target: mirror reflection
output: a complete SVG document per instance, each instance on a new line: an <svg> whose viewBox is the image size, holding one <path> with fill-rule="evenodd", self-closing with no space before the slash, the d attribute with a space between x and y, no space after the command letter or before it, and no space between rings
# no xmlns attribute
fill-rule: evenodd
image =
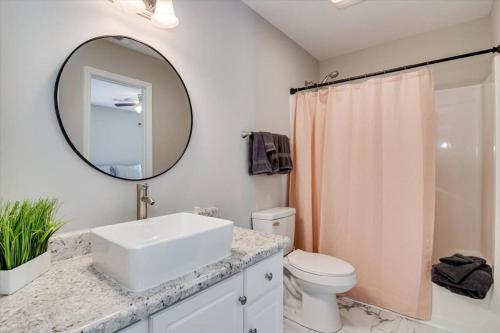
<svg viewBox="0 0 500 333"><path fill-rule="evenodd" d="M56 90L56 107L61 127L69 143L78 155L95 168L111 176L131 180L147 179L163 173L171 168L182 157L190 138L192 126L192 114L189 96L182 80L174 68L164 57L151 47L128 37L113 36L93 39L79 46L68 58L59 74Z"/></svg>

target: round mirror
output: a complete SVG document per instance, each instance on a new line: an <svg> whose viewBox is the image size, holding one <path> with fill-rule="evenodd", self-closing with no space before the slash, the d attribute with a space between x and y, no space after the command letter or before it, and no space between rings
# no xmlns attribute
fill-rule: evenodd
<svg viewBox="0 0 500 333"><path fill-rule="evenodd" d="M55 101L58 120L65 137L73 149L83 160L96 169L113 177L130 180L142 180L155 177L167 171L177 163L184 153L190 140L193 119L190 99L183 81L175 69L166 58L153 48L141 42L125 36L105 36L92 39L82 44L71 53L64 63L58 75L55 88Z"/></svg>

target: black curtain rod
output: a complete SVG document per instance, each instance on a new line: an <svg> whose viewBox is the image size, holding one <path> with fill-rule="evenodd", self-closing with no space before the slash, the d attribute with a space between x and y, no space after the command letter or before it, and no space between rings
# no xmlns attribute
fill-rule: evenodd
<svg viewBox="0 0 500 333"><path fill-rule="evenodd" d="M491 53L500 53L500 45L491 48L469 53L428 61L405 66L398 67L394 68L366 74L347 78L334 81L317 84L312 85L298 88L290 88L290 94L292 95L300 91L324 87L335 84L339 84L351 81L367 78L390 73L411 69L444 62L465 58Z"/></svg>

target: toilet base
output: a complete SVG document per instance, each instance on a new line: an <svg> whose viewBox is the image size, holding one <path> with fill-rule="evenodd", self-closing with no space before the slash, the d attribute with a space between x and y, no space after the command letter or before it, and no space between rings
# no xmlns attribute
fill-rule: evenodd
<svg viewBox="0 0 500 333"><path fill-rule="evenodd" d="M342 330L342 324L337 303L336 294L332 293L322 293L318 291L305 290L309 288L301 288L305 281L298 281L293 277L285 273L284 304L284 317L302 326L317 332L324 333L334 333Z"/></svg>

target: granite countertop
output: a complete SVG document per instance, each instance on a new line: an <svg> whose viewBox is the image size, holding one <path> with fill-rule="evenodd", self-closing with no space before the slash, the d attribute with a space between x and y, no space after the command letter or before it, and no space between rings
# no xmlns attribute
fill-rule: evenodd
<svg viewBox="0 0 500 333"><path fill-rule="evenodd" d="M92 266L92 260L88 253L89 249L88 232L70 239L53 242L52 255L56 260L49 271L11 296L0 296L0 332L113 332L125 327L192 295L220 281L241 271L251 265L278 252L289 244L288 238L275 235L265 234L242 228L234 227L232 253L230 257L143 292L130 292L120 287L116 282L95 270ZM68 246L64 243L75 243L70 256L67 251L62 251L60 246Z"/></svg>

